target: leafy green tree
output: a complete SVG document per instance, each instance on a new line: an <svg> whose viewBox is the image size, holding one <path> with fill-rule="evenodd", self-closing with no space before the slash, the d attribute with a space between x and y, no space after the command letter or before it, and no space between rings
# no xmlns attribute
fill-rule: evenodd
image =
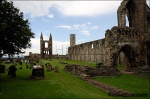
<svg viewBox="0 0 150 99"><path fill-rule="evenodd" d="M1 0L0 3L0 57L2 57L2 55L7 54L10 56L11 55L22 53L23 53L22 50L31 47L30 39L33 38L34 38L34 34L31 30L29 26L30 25L27 19L26 21L23 16L23 12L20 12L18 8L15 8L12 1L9 2L5 0Z"/></svg>

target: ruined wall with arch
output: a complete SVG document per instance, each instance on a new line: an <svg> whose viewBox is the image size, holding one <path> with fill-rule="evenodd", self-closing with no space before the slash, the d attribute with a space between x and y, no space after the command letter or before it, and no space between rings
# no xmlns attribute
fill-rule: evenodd
<svg viewBox="0 0 150 99"><path fill-rule="evenodd" d="M105 67L106 66L117 66L117 63L120 52L123 52L125 56L128 63L128 64L127 68L131 69L136 68L140 68L146 66L150 67L150 9L147 5L145 0L123 0L117 11L118 17L118 26L115 26L110 29L106 30L105 37L104 39L98 40L93 41L73 46L68 49L69 59L74 60L90 61L103 63ZM129 26L126 26L127 21L129 21ZM93 43L93 48L91 47L92 45Z"/></svg>

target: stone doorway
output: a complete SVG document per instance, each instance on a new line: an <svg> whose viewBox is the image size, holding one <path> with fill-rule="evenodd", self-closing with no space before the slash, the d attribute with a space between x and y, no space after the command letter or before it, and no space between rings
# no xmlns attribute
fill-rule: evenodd
<svg viewBox="0 0 150 99"><path fill-rule="evenodd" d="M122 46L118 53L118 57L121 56L122 56L121 62L125 64L123 65L126 65L126 70L128 71L132 71L136 68L138 67L137 60L138 54L137 53L131 45L125 45L123 46Z"/></svg>
<svg viewBox="0 0 150 99"><path fill-rule="evenodd" d="M125 45L123 46L119 49L118 50L116 53L112 53L111 59L113 60L111 61L113 66L116 66L117 68L118 61L118 57L119 59L121 55L122 59L120 59L123 64L124 62L126 66L125 69L127 71L135 71L138 67L137 60L138 54L137 53L131 45Z"/></svg>

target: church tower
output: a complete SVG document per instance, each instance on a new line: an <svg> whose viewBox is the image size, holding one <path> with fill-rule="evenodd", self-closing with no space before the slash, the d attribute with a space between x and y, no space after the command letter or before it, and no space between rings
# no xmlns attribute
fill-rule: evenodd
<svg viewBox="0 0 150 99"><path fill-rule="evenodd" d="M49 43L48 47L49 49L49 57L51 60L52 56L52 36L50 32Z"/></svg>
<svg viewBox="0 0 150 99"><path fill-rule="evenodd" d="M41 58L44 59L51 59L52 57L52 36L50 32L50 35L49 40L43 40L43 36L41 32L40 41L40 50ZM47 43L47 47L46 45Z"/></svg>
<svg viewBox="0 0 150 99"><path fill-rule="evenodd" d="M40 42L40 50L41 58L44 58L44 52L43 54L44 50L43 37L42 33L41 31Z"/></svg>
<svg viewBox="0 0 150 99"><path fill-rule="evenodd" d="M76 45L76 41L75 34L70 34L70 47L75 46Z"/></svg>

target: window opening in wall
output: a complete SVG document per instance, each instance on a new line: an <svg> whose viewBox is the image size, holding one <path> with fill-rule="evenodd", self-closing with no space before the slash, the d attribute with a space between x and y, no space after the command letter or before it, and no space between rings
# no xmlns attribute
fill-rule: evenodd
<svg viewBox="0 0 150 99"><path fill-rule="evenodd" d="M91 49L93 49L93 43L91 46Z"/></svg>
<svg viewBox="0 0 150 99"><path fill-rule="evenodd" d="M48 42L45 42L45 48L48 48Z"/></svg>
<svg viewBox="0 0 150 99"><path fill-rule="evenodd" d="M130 27L129 26L129 21L127 15L125 15L126 21L126 26Z"/></svg>

